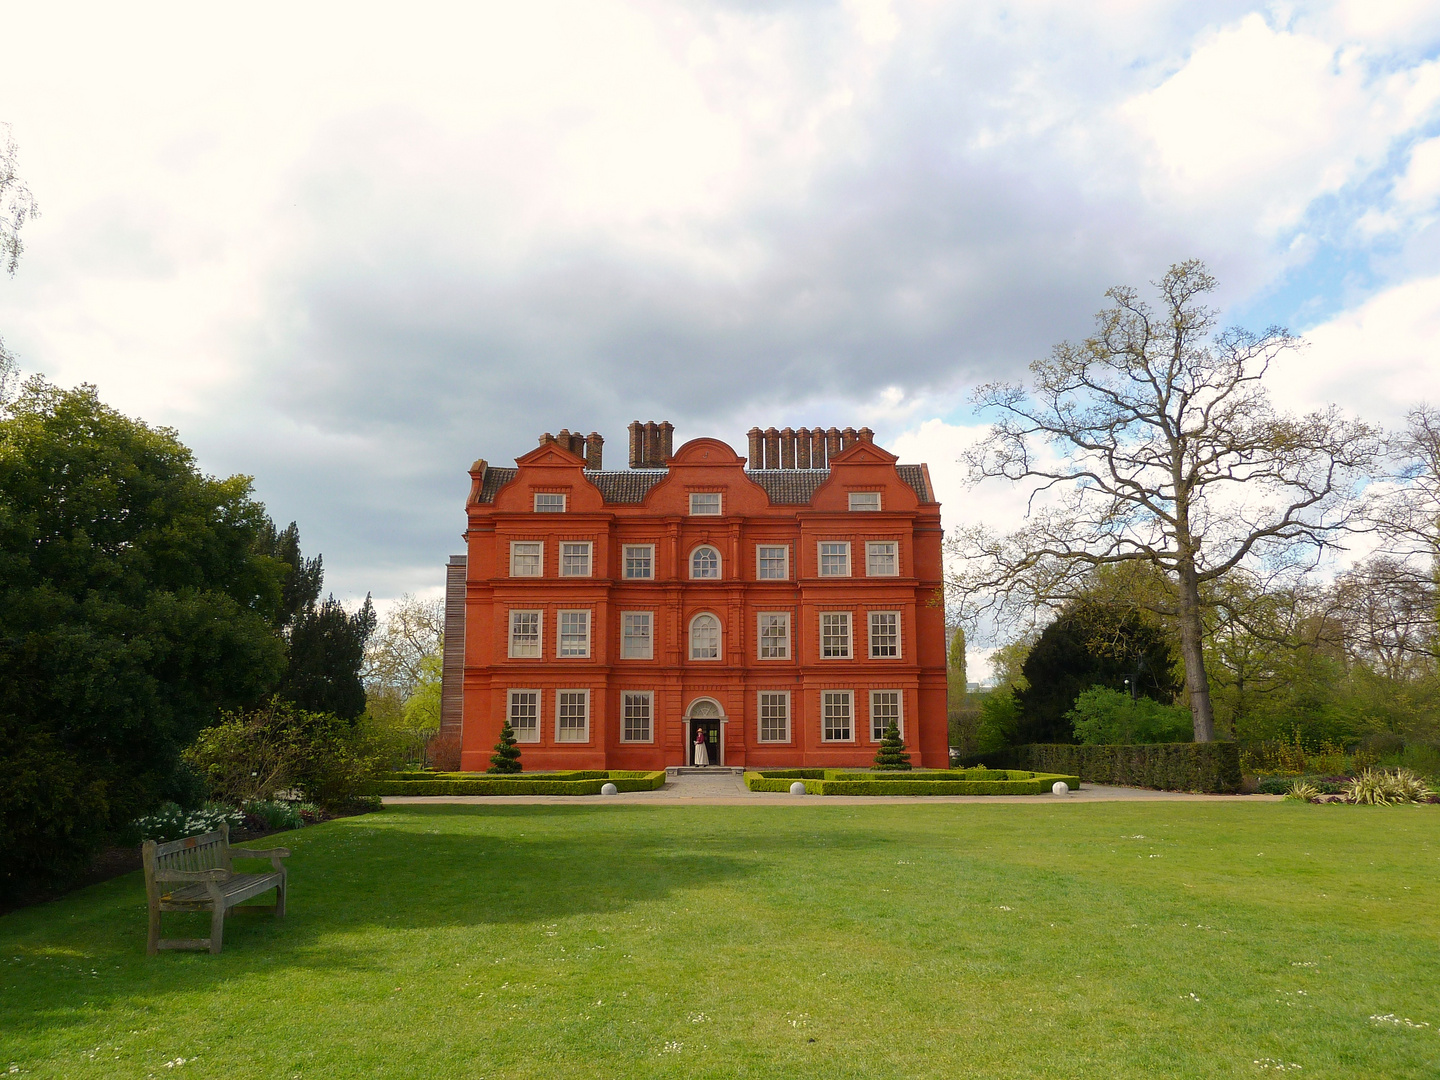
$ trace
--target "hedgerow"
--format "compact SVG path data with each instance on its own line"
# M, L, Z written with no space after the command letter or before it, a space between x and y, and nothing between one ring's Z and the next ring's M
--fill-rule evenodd
M1074 774L1086 782L1161 789L1219 793L1239 791L1241 780L1238 745L1230 742L1111 745L1029 744L963 758L965 764L978 764L982 758L985 764L1008 768Z
M440 778L371 781L365 787L363 793L374 796L539 795L598 795L606 782L614 783L620 792L655 790L664 785L666 771L591 770L569 774L562 773L545 776L525 775L453 774Z
M940 771L907 776L903 778L842 770L763 770L745 773L745 782L750 791L788 792L795 779L803 780L807 794L844 796L879 795L1035 795L1049 793L1056 781L1063 781L1072 787L1079 787L1079 778L1073 775L1037 773L1015 770L955 770L953 775ZM986 775L988 779L969 779L965 773ZM821 773L821 777L792 775L798 772Z

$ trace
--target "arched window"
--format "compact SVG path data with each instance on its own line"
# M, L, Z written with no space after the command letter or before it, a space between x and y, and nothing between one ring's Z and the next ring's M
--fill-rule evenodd
M709 545L696 548L691 554L691 569L690 578L695 579L719 579L721 575L721 564L720 555L717 549Z
M690 660L718 660L720 656L720 621L713 615L705 613L694 617L690 624Z

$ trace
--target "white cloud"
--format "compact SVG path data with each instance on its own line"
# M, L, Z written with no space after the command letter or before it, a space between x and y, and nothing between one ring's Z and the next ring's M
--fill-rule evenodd
M1317 197L1335 192L1380 163L1392 141L1432 111L1437 97L1432 63L1394 73L1377 72L1365 50L1272 25L1257 12L1209 36L1195 47L1182 67L1160 85L1127 101L1120 110L1148 140L1154 154L1146 179L1148 193L1160 202L1189 206L1203 214L1242 220L1269 237L1296 225Z
M1394 193L1396 199L1412 210L1423 212L1431 209L1440 198L1440 136L1419 143L1412 149L1406 171L1395 184Z
M1415 280L1384 290L1359 306L1311 329L1304 335L1310 347L1286 357L1274 370L1271 384L1278 402L1295 411L1306 411L1337 403L1368 421L1388 426L1400 425L1407 410L1419 401L1440 402L1440 276Z

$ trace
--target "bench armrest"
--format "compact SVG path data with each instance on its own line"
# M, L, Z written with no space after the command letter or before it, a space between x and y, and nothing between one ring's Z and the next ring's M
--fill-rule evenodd
M234 875L230 872L221 868L198 871L190 871L167 869L157 869L154 873L154 881L159 882L204 882L209 881L224 882Z
M231 858L280 859L289 857L291 853L288 848L258 849L250 849L235 847L230 849Z

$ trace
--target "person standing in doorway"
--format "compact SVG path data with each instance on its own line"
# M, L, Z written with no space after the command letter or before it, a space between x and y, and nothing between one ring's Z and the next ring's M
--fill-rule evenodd
M705 729L697 727L694 744L694 765L704 767L709 766L708 746L707 748Z

